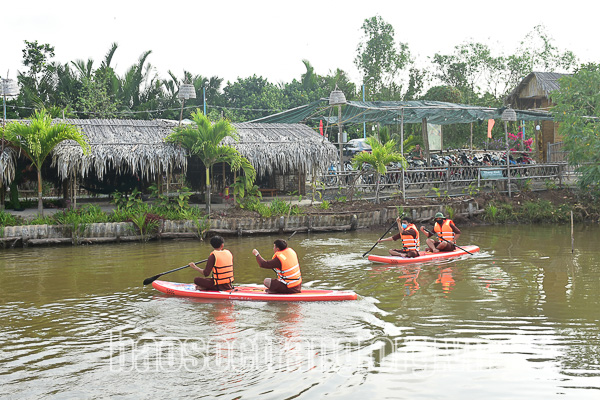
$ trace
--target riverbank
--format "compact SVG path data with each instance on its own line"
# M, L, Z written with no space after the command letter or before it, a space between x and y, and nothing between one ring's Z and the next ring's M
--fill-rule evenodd
M175 239L201 239L211 235L238 236L268 234L285 234L295 232L324 232L351 231L359 229L376 229L390 224L397 216L403 214L420 223L429 222L438 211L462 225L501 224L514 222L527 223L565 223L570 221L572 211L574 221L598 223L600 216L598 203L582 197L579 193L570 189L559 189L533 192L520 192L511 197L496 193L488 193L477 196L445 197L427 197L412 199L390 198L378 204L366 200L354 201L314 202L305 199L279 198L264 202L263 209L267 209L269 216L228 204L214 204L210 217L205 216L174 220L143 214L140 220L110 222L106 214L116 212L113 204L92 205L101 222L91 220L59 219L61 223L38 223L17 225L3 224L0 233L0 242L3 247L21 247L41 245L88 244ZM23 221L37 216L37 209L10 213L19 213ZM45 210L46 215L57 213L61 210Z

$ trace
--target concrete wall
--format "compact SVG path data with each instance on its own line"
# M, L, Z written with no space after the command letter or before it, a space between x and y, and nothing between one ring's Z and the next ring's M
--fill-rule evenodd
M375 211L334 214L321 214L263 218L227 218L210 220L210 228L207 234L243 235L305 231L311 232L346 231L388 225L397 217L397 208L391 207ZM79 232L73 232L70 226L40 225L12 226L3 228L0 242L4 247L8 247L48 244L63 244L98 243L120 241L148 240L148 237L141 237L133 223L123 222L119 223L99 223L87 224ZM155 239L182 238L199 238L198 228L193 220L185 221L163 221L158 232L149 237ZM404 207L404 212L416 221L424 221L432 219L436 212L448 213L444 205ZM455 214L471 217L479 211L475 202L467 201L458 205L454 204Z

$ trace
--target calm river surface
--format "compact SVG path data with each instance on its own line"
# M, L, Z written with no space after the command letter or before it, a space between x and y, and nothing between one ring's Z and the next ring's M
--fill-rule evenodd
M381 235L379 231L327 234L296 234L289 243L299 253L305 287L355 290L359 295L358 301L298 303L227 301L203 301L165 296L141 283L145 278L207 257L210 244L191 241L171 241L114 245L0 250L0 397L19 399L59 398L64 399L111 398L135 399L169 397L241 399L328 398L357 399L389 398L538 399L558 398L599 399L600 389L600 228L577 226L575 230L575 253L571 253L570 226L523 226L463 228L460 244L478 244L483 252L469 258L404 267L373 264L361 257ZM226 238L226 246L234 253L236 284L260 283L273 272L258 268L250 251L255 247L266 256L271 254L274 235L248 238ZM196 273L187 269L163 277L175 281L191 281ZM385 254L391 243L382 243L372 253Z

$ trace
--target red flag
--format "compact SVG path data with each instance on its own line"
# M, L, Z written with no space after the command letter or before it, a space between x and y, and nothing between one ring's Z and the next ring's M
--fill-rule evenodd
M495 120L491 119L489 119L488 122L488 133L487 137L491 139L492 137L492 129L495 123Z
M321 136L323 136L323 122L321 119L320 122L319 128Z

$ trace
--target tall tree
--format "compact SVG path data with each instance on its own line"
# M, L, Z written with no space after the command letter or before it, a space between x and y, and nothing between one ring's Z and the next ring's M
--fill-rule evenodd
M89 153L89 145L84 134L74 126L69 124L59 122L53 123L52 118L44 109L35 112L29 124L14 122L6 126L5 133L5 138L10 145L22 151L32 163L35 167L37 171L38 189L38 213L43 216L42 187L42 177L41 170L43 163L52 150L60 143L66 140L72 140L79 144L83 150L84 155Z
M388 23L383 20L381 16L375 16L365 20L361 28L363 32L364 36L357 48L357 55L354 61L356 66L361 72L364 82L370 80L374 93L381 93L385 87L389 92L388 95L393 93L396 97L400 92L401 86L396 80L399 71L405 68L410 62L410 53L407 44L400 42L396 45L394 28Z
M271 83L265 78L254 75L247 78L238 78L236 82L231 83L227 83L223 90L224 94L224 99L230 108L231 118L232 121L241 122L247 121L265 116L285 109L283 101L283 94L281 89L276 85Z
M230 164L233 169L242 169L247 177L248 185L252 186L256 176L256 172L248 160L241 156L235 148L225 145L221 142L229 136L235 140L239 139L235 130L228 120L222 119L213 124L199 109L191 115L194 122L193 125L177 127L173 133L166 137L167 142L177 143L188 150L191 155L198 156L204 164L206 172L206 207L207 213L211 213L211 184L210 173L212 166L217 163L224 162Z
M25 107L30 109L53 105L53 97L55 93L54 86L54 65L49 61L55 56L54 47L48 44L40 44L36 41L30 42L25 40L25 47L22 51L23 55L23 65L29 69L24 73L19 72L18 79L21 88L19 96L19 100ZM30 114L26 111L24 111L25 116Z
M579 182L582 189L590 190L600 194L600 64L589 64L581 66L572 76L565 76L560 79L560 89L552 93L552 100L557 104L552 110L556 120L560 121L559 133L563 138L565 148L568 152L569 163L576 166L581 174Z

